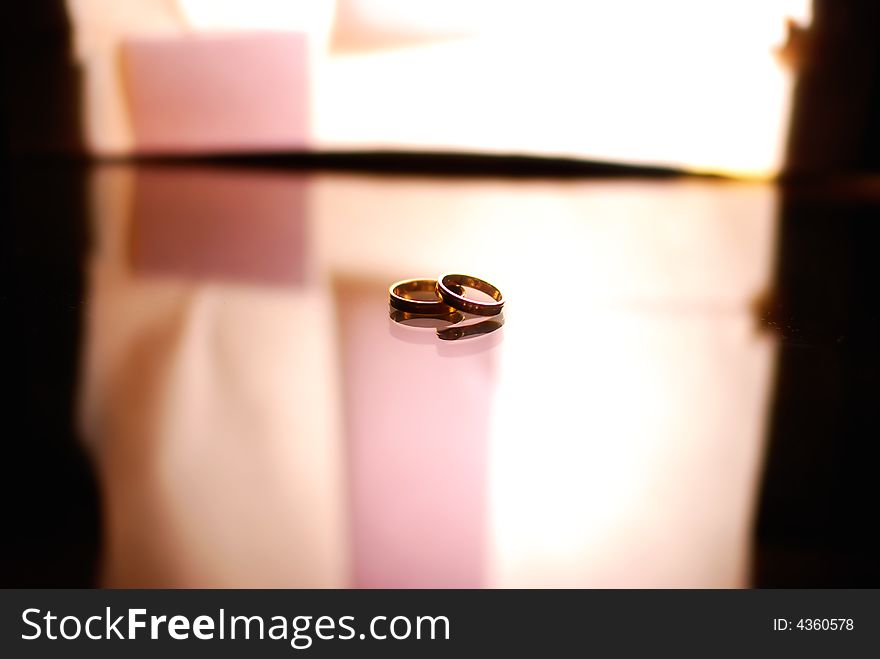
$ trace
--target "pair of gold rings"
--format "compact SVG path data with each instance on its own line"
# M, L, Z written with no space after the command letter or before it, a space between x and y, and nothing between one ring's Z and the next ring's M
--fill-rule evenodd
M504 299L498 288L482 279L468 275L458 274L446 274L435 280L424 278L402 280L394 283L389 287L390 305L400 311L422 316L451 317L462 312L482 316L495 316L501 313L504 305ZM490 299L486 300L479 300L466 296L465 288L470 288L486 294Z

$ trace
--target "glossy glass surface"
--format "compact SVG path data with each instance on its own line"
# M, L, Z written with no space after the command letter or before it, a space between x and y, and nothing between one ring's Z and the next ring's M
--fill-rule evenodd
M83 270L74 386L74 431L98 480L101 522L98 583L109 586L493 587L736 587L750 584L784 327L810 328L809 318L784 315L776 301L780 192L770 185L699 180L518 180L414 177L163 165L98 165L80 178L89 243L63 268ZM465 272L493 282L503 291L505 323L497 331L443 342L434 324L402 323L389 317L388 284L403 278ZM807 365L814 346L826 345L814 333L806 337Z

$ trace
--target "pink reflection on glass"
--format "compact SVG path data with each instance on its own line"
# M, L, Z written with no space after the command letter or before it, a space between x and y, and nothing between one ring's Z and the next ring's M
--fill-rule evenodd
M144 171L114 167L96 169L92 183L94 249L88 262L89 286L83 350L79 417L83 437L95 462L103 499L101 586L114 587L340 587L346 585L342 464L331 362L332 313L327 299L304 292L304 180L297 176L183 168Z
M136 169L133 217L133 257L135 270L143 274L212 279L280 285L301 285L305 279L307 242L306 227L306 182L303 177L287 174L204 168L153 167Z
M490 412L498 344L479 351L474 347L490 336L477 338L457 359L445 359L439 352L441 342L431 327L394 327L388 316L387 282L339 280L335 289L344 379L344 399L354 587L478 587L486 585L487 519L487 459Z

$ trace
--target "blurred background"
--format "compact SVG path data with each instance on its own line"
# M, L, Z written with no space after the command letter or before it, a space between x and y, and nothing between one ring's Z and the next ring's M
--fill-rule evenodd
M880 201L880 6L855 0L546 2L355 0L41 0L7 5L4 26L5 283L1 297L7 348L4 525L0 570L3 586L264 587L867 587L880 583L876 534L879 334L874 277ZM429 328L389 319L387 286L394 280L453 271L469 272L497 284L507 298L504 327L489 334L442 343Z

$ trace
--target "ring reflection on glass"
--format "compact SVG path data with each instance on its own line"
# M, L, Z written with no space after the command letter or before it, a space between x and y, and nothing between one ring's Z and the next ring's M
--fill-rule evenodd
M443 303L460 311L485 316L493 316L500 313L504 305L504 301L500 290L491 284L481 279L472 276L459 274L446 274L437 279L437 290ZM492 299L488 301L480 301L465 297L463 287L469 287L486 294Z
M446 327L438 327L436 330L437 337L447 341L451 341L484 335L491 333L499 329L504 323L504 317L502 313L479 322L467 324L455 323Z
M459 312L454 310L449 313L439 314L429 314L413 313L392 308L389 314L391 319L398 323L414 326L419 326L418 321L426 320L431 321L423 326L438 327L440 323L456 324L462 321L465 317Z
M442 315L436 315L414 314L389 307L389 329L392 336L407 343L424 344L437 344L436 330L459 323L464 319L464 315L458 312Z
M423 315L448 315L457 311L441 300L438 290L437 280L424 278L416 278L403 280L393 283L389 288L390 305L399 311ZM429 293L429 299L420 299L412 295L415 293Z

